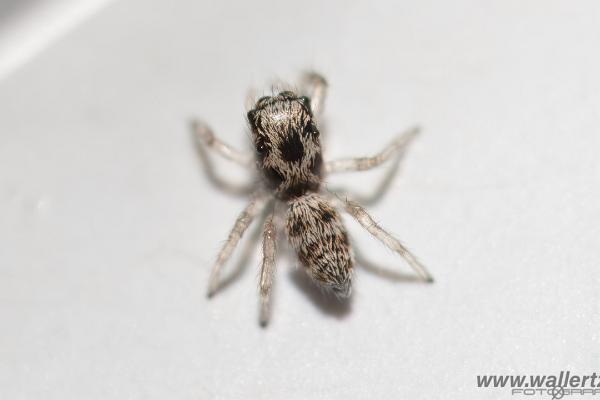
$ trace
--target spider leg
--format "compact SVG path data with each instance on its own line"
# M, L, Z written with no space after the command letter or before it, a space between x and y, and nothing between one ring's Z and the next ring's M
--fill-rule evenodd
M399 135L392 141L379 153L374 156L370 157L347 158L330 161L325 163L325 171L328 173L358 171L368 170L377 167L389 159L394 155L406 149L414 137L418 134L420 129L415 127Z
M389 248L400 255L425 282L433 282L433 277L427 270L407 248L397 239L387 232L377 224L364 208L359 204L353 201L345 200L342 205L347 212L363 227L376 238ZM338 199L338 203L343 201Z
M265 198L254 198L239 215L226 241L218 255L215 263L212 269L209 281L208 298L215 294L219 287L219 279L222 268L231 255L242 236L255 217L262 209L265 202Z
M257 91L255 88L251 88L247 90L244 102L245 111L247 112L254 108L256 102L257 96Z
M400 171L401 157L396 157L390 164L385 173L382 179L378 181L375 189L368 194L361 193L344 187L327 187L327 190L341 196L351 198L359 202L364 206L370 206L375 204L380 201L387 192L395 178Z
M201 121L194 121L192 124L193 131L197 140L219 155L244 167L249 167L253 166L254 155L249 152L242 152L234 148L222 141L217 137L214 134L211 128L205 123Z
M315 72L306 72L302 78L302 88L309 98L310 98L311 110L314 116L317 117L322 113L324 107L327 91L328 84L324 77Z
M269 217L264 224L263 233L263 257L260 278L260 299L261 303L260 314L260 323L262 326L266 326L269 320L270 312L270 304L269 302L276 264L275 262L276 246L276 232L272 217Z

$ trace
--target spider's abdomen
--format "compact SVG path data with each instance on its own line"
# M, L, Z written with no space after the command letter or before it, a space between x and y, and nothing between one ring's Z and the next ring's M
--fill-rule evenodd
M336 209L331 206L326 200L316 193L310 193L289 201L289 207L287 213L287 230L289 242L294 249L300 261L307 269L309 274L315 282L324 288L332 291L340 297L348 297L351 292L351 283L353 267L353 258L346 230Z

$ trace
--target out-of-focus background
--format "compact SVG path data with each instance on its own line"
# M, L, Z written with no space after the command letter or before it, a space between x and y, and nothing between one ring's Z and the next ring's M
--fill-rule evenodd
M483 374L590 374L598 370L599 351L600 147L600 3L593 1L388 1L252 1L2 1L0 5L0 399L220 399L511 398L510 388L477 388L476 376ZM352 187L380 223L403 240L433 272L437 282L431 286L403 280L397 272L411 272L402 262L346 217L352 240L373 265L357 266L354 296L349 304L338 303L313 289L281 244L271 324L266 330L258 327L257 275L261 254L253 226L235 254L226 273L230 283L210 302L205 296L210 266L246 199L219 191L205 173L205 162L195 150L187 124L194 116L208 121L222 139L240 148L249 148L243 101L249 87L266 94L273 80L293 81L308 67L324 73L331 84L323 127L328 158L374 154L399 131L418 123L424 130L404 158L386 193L377 201L367 201L390 172L391 163L374 172L327 177L327 188ZM245 171L213 157L218 177L240 183L247 177Z

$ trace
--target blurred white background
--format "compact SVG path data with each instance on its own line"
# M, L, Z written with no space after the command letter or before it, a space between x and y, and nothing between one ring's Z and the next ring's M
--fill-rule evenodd
M241 2L191 1L3 1L0 12L0 399L220 399L511 398L510 389L477 388L477 374L557 374L562 370L591 375L600 360L599 332L600 152L600 3L593 1L421 1ZM322 296L302 279L293 260L283 252L279 258L271 326L259 329L257 279L260 255L259 243L252 243L252 227L228 267L229 275L245 265L226 288L209 302L205 296L210 266L246 200L218 192L208 179L192 143L187 123L194 116L208 120L220 137L241 149L248 146L243 99L249 87L265 90L273 79L295 80L306 67L320 70L331 82L325 120L328 157L374 154L400 130L419 123L424 131L408 153L384 197L368 207L381 224L402 239L431 268L437 283L428 286L378 275L358 266L352 303L344 305ZM390 271L409 271L402 262L346 217L353 240L371 261ZM328 187L349 186L365 197L376 190L391 164L378 171L328 178ZM239 182L246 178L243 170L214 158L220 176Z

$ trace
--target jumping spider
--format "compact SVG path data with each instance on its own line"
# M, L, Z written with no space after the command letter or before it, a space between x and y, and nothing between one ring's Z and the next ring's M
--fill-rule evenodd
M421 263L395 238L380 227L361 205L353 201L341 199L322 189L323 178L327 174L345 171L362 171L376 167L400 152L418 132L417 127L397 137L378 154L372 157L352 158L323 162L317 119L322 110L327 88L326 80L316 72L304 75L303 86L309 97L285 90L273 95L259 98L247 114L255 149L254 155L238 151L218 139L207 125L200 122L194 123L194 130L201 143L222 156L243 166L255 168L261 177L260 182L250 202L238 217L214 265L210 278L208 296L212 296L218 289L220 272L252 220L271 202L273 209L265 222L263 232L263 258L260 276L261 324L266 326L269 316L269 299L275 268L276 237L277 223L275 205L285 205L285 228L289 242L306 271L316 284L340 297L350 297L354 258L350 243L338 209L343 209L370 233L405 259L423 281L432 282L432 277Z

